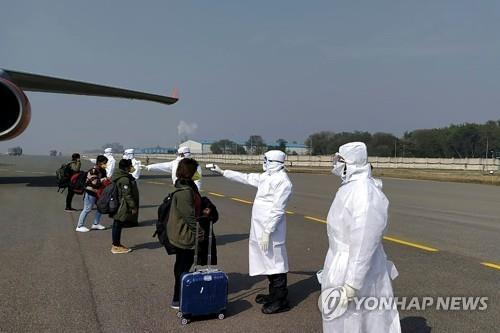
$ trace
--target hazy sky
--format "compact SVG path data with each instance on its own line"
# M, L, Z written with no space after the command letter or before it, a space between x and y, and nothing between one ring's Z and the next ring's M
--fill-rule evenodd
M31 125L22 136L12 141L0 143L0 152L13 145L21 145L28 152L46 153L51 148L68 152L101 146L106 142L116 141L129 146L174 146L178 140L178 124L183 121L195 130L191 137L198 140L227 138L244 141L252 134L261 134L268 143L281 137L302 142L310 134L319 130L348 131L359 130L391 132L400 136L406 130L444 126L450 123L479 122L500 118L500 2L491 0L346 1L136 1L58 1L4 1L1 7L0 34L0 67L159 93L170 93L174 87L179 88L181 100L171 107L148 102L37 93L28 93L33 111Z

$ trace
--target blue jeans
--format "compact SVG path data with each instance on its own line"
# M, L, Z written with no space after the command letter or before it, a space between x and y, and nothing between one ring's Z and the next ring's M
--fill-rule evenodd
M84 226L87 216L91 211L93 207L96 202L96 197L92 196L85 192L84 197L84 207L79 217L78 223L77 227L81 227ZM96 225L100 223L100 220L102 215L96 209L96 212L93 224Z

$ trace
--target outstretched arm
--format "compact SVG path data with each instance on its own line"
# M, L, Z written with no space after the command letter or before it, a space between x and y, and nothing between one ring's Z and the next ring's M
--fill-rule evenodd
M147 165L146 168L149 171L161 171L171 173L172 171L172 166L173 164L171 160L170 162L166 162L153 164Z
M231 180L247 185L258 187L260 179L260 174L256 173L242 173L230 170L226 170L223 172L223 176Z

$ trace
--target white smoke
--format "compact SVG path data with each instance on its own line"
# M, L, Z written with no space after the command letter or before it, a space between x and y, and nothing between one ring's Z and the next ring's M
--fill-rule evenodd
M195 133L198 127L199 126L195 123L188 123L182 120L181 120L178 126L177 125L178 132L178 136L183 139L187 139L188 138Z

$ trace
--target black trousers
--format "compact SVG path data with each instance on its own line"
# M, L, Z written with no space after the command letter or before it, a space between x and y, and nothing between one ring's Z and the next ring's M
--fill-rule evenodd
M271 297L271 301L286 301L288 296L287 281L287 273L279 273L281 274L268 275L269 285L269 294Z
M180 299L181 278L184 273L188 273L190 269L194 262L194 250L188 250L184 249L176 248L176 260L174 266L174 273L175 281L173 301L177 303Z
M121 244L121 234L123 226L123 222L122 222L118 220L114 220L113 222L112 229L112 244L115 246L120 246Z
M72 201L75 193L68 187L67 189L66 204L66 209L72 208Z

